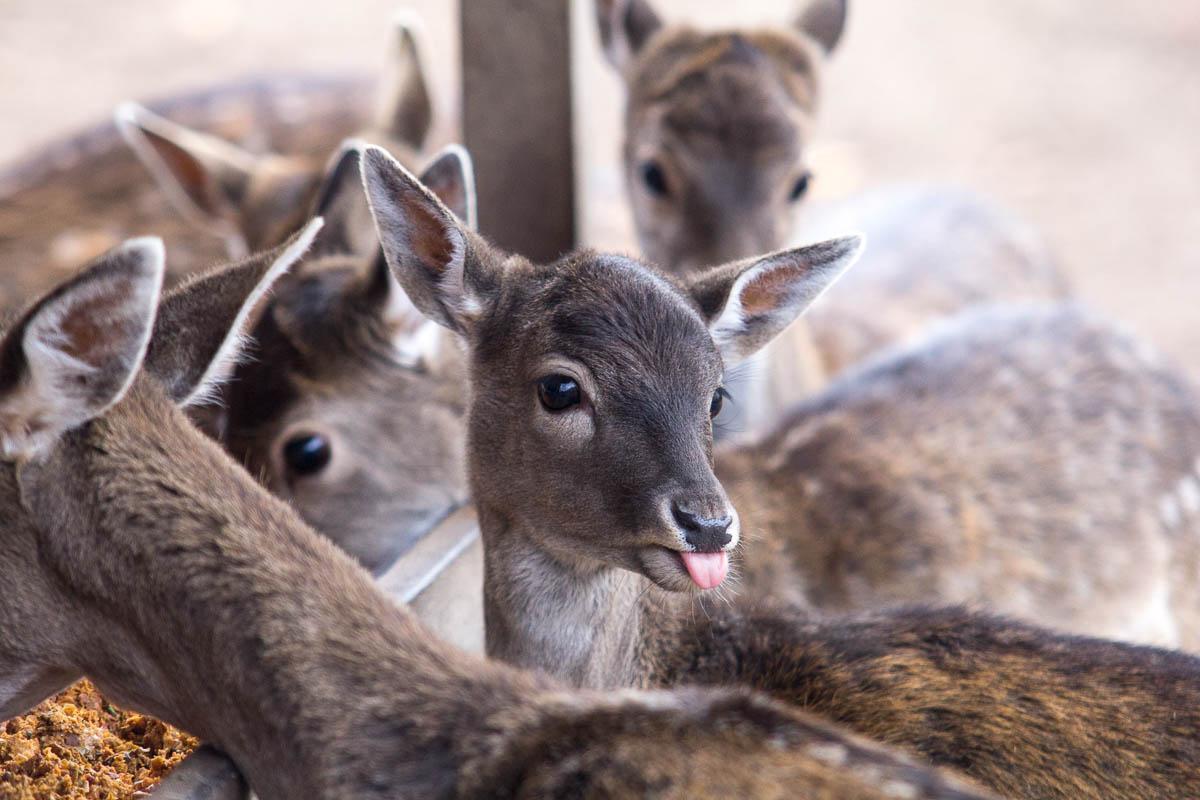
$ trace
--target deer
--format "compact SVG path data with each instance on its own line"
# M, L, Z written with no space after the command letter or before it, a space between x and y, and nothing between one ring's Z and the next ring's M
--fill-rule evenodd
M744 540L742 578L749 587L768 586L807 606L830 612L924 602L966 603L1066 631L1197 651L1200 647L1200 396L1183 374L1131 333L1074 304L982 306L932 326L923 337L880 354L845 373L823 391L792 408L780 425L754 440L718 451L716 473L737 506Z
M161 240L148 237L121 243L31 305L4 331L0 351L0 502L6 510L0 553L0 720L23 711L80 675L90 676L109 697L193 732L229 755L263 800L286 798L723 796L895 798L979 800L992 796L968 782L750 691L717 687L648 692L588 693L444 645L377 588L366 571L267 491L189 421L184 409L208 396L229 371L268 290L315 240L319 218L278 248L196 277L162 296L165 254Z
M307 522L332 539L375 574L383 571L467 498L462 353L452 334L420 315L395 280L383 258L366 203L358 163L361 141L347 140L332 159L312 211L326 222L314 245L280 283L254 327L247 354L221 388L219 420L212 432L220 443L274 493L290 502ZM422 176L468 227L474 227L473 167L465 149L452 144L428 166Z
M484 548L486 643L489 656L589 689L659 688L693 681L748 684L805 707L811 703L865 733L909 748L935 763L956 766L1002 794L1021 797L1186 796L1200 788L1194 714L1176 715L1200 686L1200 662L1184 654L1059 634L990 616L906 609L882 610L874 628L851 617L822 620L800 605L760 613L706 602L700 592L721 586L741 537L742 520L713 469L712 419L723 406L722 373L778 334L853 263L863 241L851 236L719 266L684 281L627 257L583 251L544 266L500 251L465 226L384 150L369 147L362 155L363 178L387 262L415 306L464 341L469 382L467 465ZM828 675L808 656L826 650L847 649L858 656L852 675L903 687L904 693L881 691L860 703L832 658ZM1089 682L1072 679L1094 661L1104 665L1088 675L1110 675L1112 691L1097 699ZM977 741L945 734L981 724L981 718L997 720ZM893 700L913 712L894 724L879 722ZM1129 770L1089 772L1083 765L1127 760ZM900 659L913 662L912 673L892 674ZM912 630L911 638L886 638L891 630Z
M257 77L167 98L144 107L131 103L120 106L112 121L51 144L0 171L0 260L7 264L40 266L37 270L6 269L0 284L0 307L14 310L71 275L77 266L127 238L150 232L163 237L172 251L167 278L168 286L231 257L278 245L305 220L323 179L322 170L341 141L365 130L416 166L421 166L436 118L422 60L423 40L417 20L400 16L389 25L387 59L382 81L316 75ZM146 180L148 165L155 180Z
M841 42L846 26L848 0L808 0L788 28L700 31L688 25L664 22L649 0L595 0L596 21L602 50L625 88L623 172L640 248L651 263L683 276L714 264L749 258L806 238L813 228L803 224L807 215L838 221L831 230L861 230L874 243L850 274L855 290L827 294L807 316L729 379L743 400L736 420L727 420L717 438L766 430L796 401L823 387L829 378L886 345L906 339L924 324L982 302L1062 300L1071 287L1041 242L1008 215L974 194L941 186L906 186L852 197L832 208L800 212L815 180L811 155L824 89L826 63ZM926 260L909 254L929 247L929 233L936 233L936 251ZM863 301L863 295L885 297L882 307Z

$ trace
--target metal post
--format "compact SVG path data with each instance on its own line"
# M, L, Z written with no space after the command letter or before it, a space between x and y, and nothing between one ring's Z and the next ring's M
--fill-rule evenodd
M463 136L474 160L477 176L479 222L481 231L499 246L538 261L548 261L573 248L576 239L570 67L570 0L461 0L461 21L463 65Z

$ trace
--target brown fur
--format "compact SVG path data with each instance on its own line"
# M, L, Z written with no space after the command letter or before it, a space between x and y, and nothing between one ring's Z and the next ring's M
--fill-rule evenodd
M0 307L15 308L73 274L78 265L130 236L153 233L165 239L172 253L168 284L227 258L226 245L209 231L196 228L170 208L111 123L69 140L51 145L0 172L0 263L7 264L0 287ZM313 173L338 142L361 125L372 96L368 81L282 78L221 87L149 105L156 113L253 148L260 142L294 156L310 156ZM292 123L283 108L304 107L304 120ZM307 210L307 197L288 213Z
M717 472L741 512L745 535L745 581L750 589L783 589L795 600L826 610L871 609L902 602L965 602L1071 632L1200 649L1200 593L1196 590L1200 551L1200 404L1194 388L1137 339L1074 307L1012 306L971 311L937 328L924 339L868 362L794 410L784 423L755 443L719 451Z
M1200 784L1194 711L1175 713L1200 698L1200 662L1187 656L1097 640L1082 640L959 612L896 612L865 628L855 618L817 623L791 607L753 611L679 591L690 585L675 554L698 550L664 509L683 496L713 518L729 507L711 469L711 433L707 406L725 359L763 344L766 320L799 313L805 303L789 304L845 245L830 243L715 269L681 285L632 260L583 252L544 266L502 254L461 226L403 169L379 150L364 155L364 175L385 252L400 281L422 312L463 334L471 377L468 461L485 549L485 604L488 654L588 687L658 686L698 680L756 686L974 775L1017 797L1189 797ZM1146 367L1136 348L1107 329L1061 313L1023 317L1033 330L1003 331L1001 341L1025 335L1033 347L1059 347L1067 330L1070 352L1099 362L1136 375L1134 392L1100 376L1102 390L1145 400L1152 389L1164 407L1148 411L1173 425L1190 412L1187 395L1169 374ZM568 375L580 389L579 401L557 411L539 404L540 377ZM1098 415L1100 390L1059 396L1084 420ZM859 691L840 670L843 650L861 662L852 668L871 691ZM906 377L918 366L898 358L878 368ZM946 338L970 357L976 347L969 337ZM1092 680L1112 674L1100 699L1091 697ZM967 735L980 719L997 721L981 734ZM1099 771L1095 766L1124 760L1131 768ZM1172 434L1163 433L1164 456L1170 461ZM1004 373L984 358L975 368ZM912 631L909 637L886 638L892 629ZM946 356L931 347L930 362L940 364ZM1126 468L1132 448L1118 445ZM935 372L923 390L938 390ZM832 650L823 669L816 657ZM737 324L726 328L733 307Z
M0 407L17 414L32 376L46 370L105 378L93 386L113 405L67 407L67 420L83 410L88 420L35 444L0 436L19 452L0 469L5 529L0 541L0 718L19 713L79 674L89 675L119 702L182 726L229 753L263 800L280 798L489 797L603 797L635 790L657 797L721 797L734 790L756 796L885 797L983 798L966 785L761 698L725 691L611 695L566 694L547 681L455 651L423 630L411 614L378 591L364 571L235 466L220 449L191 426L170 395L194 397L201 387L172 388L236 356L237 332L225 328L259 292L251 276L269 283L298 253L299 244L194 282L164 301L144 374L137 369L162 275L161 251L142 243L105 257L30 312L5 338L0 374L23 374L0 389ZM129 323L111 326L93 368L54 359L27 339L44 321L87 324L99 319Z

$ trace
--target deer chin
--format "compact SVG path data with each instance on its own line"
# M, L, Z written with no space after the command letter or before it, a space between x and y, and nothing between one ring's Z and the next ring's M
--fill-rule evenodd
M662 589L674 592L703 591L715 588L725 580L728 572L728 552L702 553L684 552L652 544L639 550L636 559L642 574Z

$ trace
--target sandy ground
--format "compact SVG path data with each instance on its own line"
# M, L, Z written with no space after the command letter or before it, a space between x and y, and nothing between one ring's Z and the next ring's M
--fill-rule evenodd
M1200 247L1200 3L1184 0L1135 3L1123 0L853 0L849 34L830 69L822 135L814 154L819 192L829 198L892 179L947 180L989 193L1039 227L1060 257L1085 299L1129 321L1193 370L1200 369L1200 271L1195 268ZM123 98L151 98L257 72L296 70L370 72L382 62L385 23L398 4L385 0L321 3L310 0L117 0L101 3L72 0L0 0L0 92L7 113L0 115L0 162L7 162L46 139L102 119ZM596 52L588 0L576 0L578 113L585 196L584 237L595 244L628 245L628 222L617 201L620 87ZM438 0L405 3L425 19L431 73L443 111L454 108L457 83L456 4ZM703 24L780 22L785 5L764 0L657 0L663 16Z

